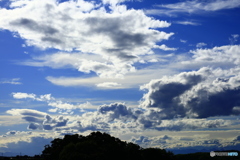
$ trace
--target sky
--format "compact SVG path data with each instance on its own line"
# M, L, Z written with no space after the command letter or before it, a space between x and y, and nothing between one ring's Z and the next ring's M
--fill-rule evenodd
M204 151L234 149L240 149L240 29L240 0L190 0L186 1L176 0L71 0L0 0L0 152L4 155L31 155L40 154L46 144L55 138L62 137L67 134L76 134L87 135L93 131L99 131L108 133L123 140L136 143L143 147L159 147L174 151L174 153L187 153L195 151Z

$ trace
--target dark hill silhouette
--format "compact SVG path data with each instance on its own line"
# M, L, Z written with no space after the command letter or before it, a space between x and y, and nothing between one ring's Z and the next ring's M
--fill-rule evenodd
M163 160L240 160L240 152L235 150L227 150L223 152L238 152L238 156L233 157L219 156L211 157L209 152L201 152L185 154L181 154L175 155L171 152L164 149L154 148L142 148L138 145L130 142L126 142L112 136L106 133L97 132L93 132L87 136L77 135L79 134L71 135L65 135L64 139L57 138L52 141L50 145L46 145L44 150L42 152L42 156L44 160L156 160L154 159Z
M106 133L97 132L93 132L87 136L77 135L79 134L71 135L67 135L62 139L57 138L52 141L50 145L46 145L44 150L43 150L42 154L46 159L51 160L114 160L131 160L135 159L140 160L148 160L155 159L172 160L174 156L172 152L167 152L166 150L157 148L150 148L142 149L139 145L129 142L121 141L120 139L113 137Z

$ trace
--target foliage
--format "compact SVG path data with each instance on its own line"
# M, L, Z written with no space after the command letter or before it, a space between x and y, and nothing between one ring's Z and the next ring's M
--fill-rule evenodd
M113 137L106 133L97 132L93 132L87 136L77 135L79 134L71 135L67 135L62 139L57 138L52 141L50 145L46 145L42 153L45 158L51 160L108 160L112 159L117 160L130 160L134 159L143 160L156 159L154 158L167 160L169 159L173 159L173 154L170 152L166 152L166 150L157 148L152 148L142 149L139 145L129 142L121 141L120 139Z

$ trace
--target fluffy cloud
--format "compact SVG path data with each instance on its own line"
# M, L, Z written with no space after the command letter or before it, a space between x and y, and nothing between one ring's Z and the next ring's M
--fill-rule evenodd
M212 116L240 114L233 108L239 106L239 88L240 84L239 81L240 77L238 75L228 78L217 78L218 71L207 68L203 68L198 71L184 72L179 74L171 77L166 77L157 80L153 80L149 83L143 86L142 85L142 89L147 89L148 93L145 94L141 103L141 106L145 108L151 108L155 109L155 113L162 119L170 119L176 117L191 117L204 118Z
M6 113L13 115L21 115L22 119L28 122L29 122L29 124L28 129L33 130L39 129L42 130L52 130L52 129L64 126L66 126L68 119L63 117L64 116L59 116L55 118L52 117L46 113L34 110L26 109L10 109L12 110L8 110Z
M30 94L19 92L15 92L17 93L12 93L13 97L13 98L17 99L30 98L35 99L36 95L34 94Z
M217 67L226 67L231 68L236 66L239 65L240 61L240 59L238 55L240 51L240 45L226 45L228 46L215 47L211 49L198 49L194 51L191 51L193 54L194 63L199 63L210 66Z
M10 4L10 9L1 8L0 13L4 17L0 22L0 28L16 32L21 38L26 40L27 45L32 46L36 46L43 49L52 48L58 49L64 51L77 51L79 52L70 57L61 53L60 58L55 59L51 56L53 59L47 60L42 57L36 58L36 62L26 63L29 65L45 65L53 67L69 66L78 69L79 71L88 73L92 71L102 77L121 77L128 72L135 71L133 64L138 61L140 56L153 53L152 49L156 47L156 43L169 39L174 33L166 33L158 30L158 28L169 27L170 23L154 19L145 15L142 10L127 9L125 5L113 5L124 1L107 1L99 2L75 1L57 2L56 0L44 1L37 0L35 1L26 1L20 0L14 1ZM104 62L85 59L74 59L74 56L79 58L82 53L91 53L99 56L104 59ZM107 11L105 4L111 4L110 11ZM170 50L164 46L160 46L161 48ZM70 64L64 57L71 60Z
M172 77L165 77L161 79L157 80L153 80L149 83L141 87L141 89L148 89L148 93L144 95L143 100L141 104L142 107L147 108L151 107L160 109L158 114L162 113L161 116L163 118L172 118L175 116L179 115L183 116L185 114L184 111L184 107L180 105L178 105L177 97L184 93L186 91L190 89L195 85L199 83L205 79L209 72L209 69L205 68L202 69L196 72L184 72Z

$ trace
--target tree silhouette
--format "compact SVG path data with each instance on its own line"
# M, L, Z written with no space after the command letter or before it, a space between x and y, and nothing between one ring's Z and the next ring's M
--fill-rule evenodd
M93 132L87 136L77 135L79 134L71 135L67 135L62 139L57 138L51 141L51 145L46 145L44 150L43 150L42 154L46 159L51 160L108 160L112 159L117 160L130 160L134 159L143 160L156 159L154 158L161 159L172 159L174 155L170 152L166 152L164 149L150 148L144 149L138 145L130 142L126 142L112 136L106 133L97 132Z

